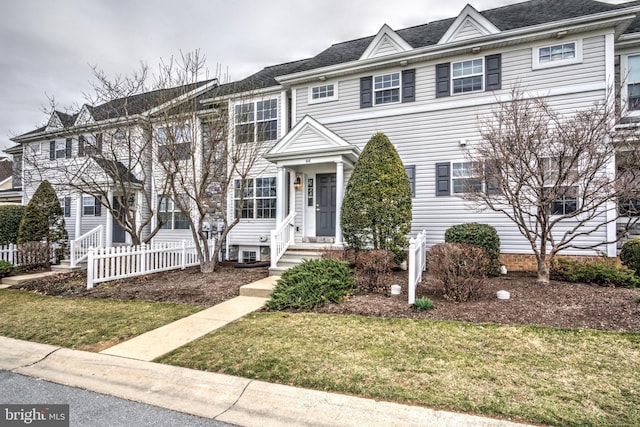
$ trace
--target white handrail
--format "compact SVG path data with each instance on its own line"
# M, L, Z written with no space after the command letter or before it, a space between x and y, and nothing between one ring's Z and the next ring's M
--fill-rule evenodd
M426 231L424 230L415 238L410 239L408 267L408 302L410 305L415 303L415 292L417 284L422 281L422 274L426 269Z
M88 257L89 248L102 248L104 243L104 236L103 225L98 225L97 227L74 240L70 241L70 255L71 259L70 263L71 267L76 267L78 263L79 263Z
M294 219L296 215L296 212L291 212L276 229L271 231L271 247L270 251L271 265L272 269L276 267L279 260L286 251L290 245L294 243L295 235L295 228Z

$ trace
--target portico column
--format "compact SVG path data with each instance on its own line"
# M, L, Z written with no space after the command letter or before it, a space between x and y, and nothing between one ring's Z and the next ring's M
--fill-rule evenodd
M284 213L286 210L286 170L282 167L277 167L277 175L276 184L277 188L276 197L276 224L281 224L285 217Z
M113 218L112 213L110 209L103 209L106 213L105 224L105 246L110 248L113 244ZM113 206L113 191L108 191L107 195L109 203Z
M341 245L343 242L341 226L340 222L342 203L343 203L344 187L344 165L342 161L337 161L336 164L336 221L335 243Z
M81 230L82 212L83 205L82 201L82 197L83 197L82 193L78 193L77 196L76 201L75 224L75 233L74 240L77 240L82 234Z

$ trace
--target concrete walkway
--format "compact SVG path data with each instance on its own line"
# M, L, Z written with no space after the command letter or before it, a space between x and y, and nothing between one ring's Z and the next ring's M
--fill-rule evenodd
M146 361L151 361L182 346L222 327L229 323L263 307L279 276L270 276L266 278L245 286L241 287L239 296L179 320L133 338L104 350L100 353Z
M368 426L499 427L517 427L523 425L512 422L400 404L275 384L243 378L176 367L104 354L85 352L0 337L0 369L53 382L119 397L242 426Z
M0 284L0 289L7 288L11 286L18 285L29 280L40 278L53 275L59 274L59 272L53 271L44 272L28 274L19 275L6 277L1 279Z

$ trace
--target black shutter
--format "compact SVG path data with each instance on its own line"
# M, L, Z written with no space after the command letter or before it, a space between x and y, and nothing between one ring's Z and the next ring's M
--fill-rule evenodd
M410 186L411 190L412 198L415 198L416 194L415 184L415 165L407 165L409 166L405 166L405 171L409 179Z
M95 216L101 216L101 204L100 202L101 196L96 196L95 198L94 196L95 212Z
M72 140L71 138L67 138L66 140L65 149L65 158L71 158Z
M49 146L49 159L51 160L55 160L56 156L55 147L55 141L50 141Z
M83 157L85 154L85 144L86 140L84 136L79 136L78 141L78 157Z
M411 102L415 101L415 69L408 70L402 70L402 102Z
M373 81L372 75L367 77L362 77L360 80L360 108L365 108L372 107L373 103L373 89L372 85Z
M485 63L486 79L485 90L497 90L501 89L501 54L496 54L494 55L489 55L485 57Z
M436 64L436 98L450 96L450 63Z
M67 196L65 197L64 198L64 216L66 217L70 217L70 213L71 197Z
M96 136L96 150L98 153L102 153L102 147L103 135L102 133L98 133Z
M450 196L450 162L444 163L436 163L436 196Z

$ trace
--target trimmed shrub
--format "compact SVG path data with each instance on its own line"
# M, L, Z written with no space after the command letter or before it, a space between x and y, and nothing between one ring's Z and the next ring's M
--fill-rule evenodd
M623 245L619 257L623 265L633 270L636 274L640 274L640 238L636 238L626 241Z
M383 133L377 133L369 140L355 165L345 191L341 212L341 224L345 241L350 247L359 250L371 248L376 250L380 249L393 251L396 256L396 262L400 263L406 256L405 251L408 246L406 235L410 232L412 215L410 182L401 160L393 145Z
M395 256L393 252L385 250L373 250L362 252L358 254L356 266L356 281L359 291L389 294L389 282L393 266L395 265L394 260Z
M560 258L554 260L551 270L551 278L555 280L561 280L571 282L577 282L593 284L610 287L620 287L635 288L640 286L640 277L637 277L631 269L624 267L618 267L600 262L591 262L587 263L568 260Z
M323 305L327 302L339 303L347 296L353 293L355 289L355 282L352 271L345 262L327 259L319 260L306 260L301 264L284 272L278 281L269 299L266 303L267 308L275 310L289 309L300 310L309 310Z
M450 243L464 243L484 249L489 257L490 261L488 267L487 274L491 276L498 276L500 273L500 240L496 230L490 225L473 222L453 226L446 230L445 235L445 242Z
M54 243L59 244L63 254L68 238L62 208L54 190L50 183L46 180L41 182L36 191L27 205L20 224L17 241L20 244L28 242L38 242L45 241L48 247Z
M7 276L11 274L15 269L14 265L9 262L4 260L0 260L0 278L6 277Z
M19 226L25 210L25 206L17 205L4 205L0 207L0 245L15 244L17 242Z
M478 293L486 284L486 272L491 260L482 248L466 244L452 243L441 243L431 247L427 256L428 270L440 289L444 298L460 302L469 300L476 297Z

